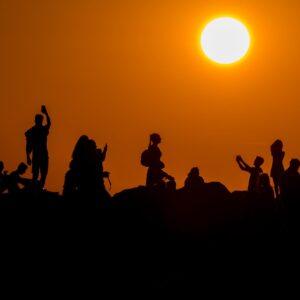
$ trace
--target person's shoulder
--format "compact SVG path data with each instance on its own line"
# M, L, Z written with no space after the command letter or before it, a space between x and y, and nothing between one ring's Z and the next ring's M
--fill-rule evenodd
M49 133L49 126L45 125L43 126L42 127L42 131L46 133Z
M25 136L27 136L31 135L34 130L34 127L32 127L25 132Z
M17 171L12 171L8 176L11 178L18 176L17 175Z

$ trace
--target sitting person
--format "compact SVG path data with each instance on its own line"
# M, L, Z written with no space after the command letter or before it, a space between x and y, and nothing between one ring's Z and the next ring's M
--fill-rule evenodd
M109 172L104 171L103 164L106 157L107 151L107 144L103 149L97 148L97 144L94 140L90 139L86 135L82 135L79 139L76 144L72 156L72 160L69 166L69 169L65 175L65 179L63 191L63 195L65 196L76 193L82 194L97 195L104 195L108 194L106 191L104 183L104 178L108 179L110 184L109 176Z
M251 192L257 192L258 188L259 180L260 175L264 172L263 171L261 167L263 165L264 161L263 157L257 156L254 162L254 166L252 167L249 166L243 159L239 154L236 158L236 160L241 170L248 172L250 175L248 187L248 191Z
M17 169L9 174L8 177L7 184L6 186L9 193L16 193L26 189L32 184L32 180L20 176L23 175L26 173L28 166L24 163L20 163ZM19 186L22 185L22 188Z
M69 169L66 173L65 175L65 179L63 189L63 195L65 196L72 195L78 191L78 182L79 178L78 173L76 170L75 160L72 160L69 165Z
M193 190L197 189L203 185L204 183L204 179L200 176L200 172L198 167L193 167L190 171L186 179L184 184L184 188L188 190Z
M4 171L4 165L3 161L0 161L0 194L4 192L5 191L5 187L7 178L7 173L8 172Z
M159 134L155 133L150 135L150 142L147 150L142 153L141 160L141 165L148 167L147 177L146 182L146 187L159 187L164 186L165 180L173 181L175 179L165 172L163 170L165 166L161 159L162 154L158 146L161 142L161 138Z

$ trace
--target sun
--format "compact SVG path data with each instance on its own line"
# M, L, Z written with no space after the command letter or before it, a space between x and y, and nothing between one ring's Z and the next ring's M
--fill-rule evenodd
M206 56L210 59L217 63L222 64L231 64L236 62L242 59L247 53L250 47L250 43L251 41L249 32L246 26L238 20L230 17L222 17L213 20L207 24L202 32L201 37L201 47Z

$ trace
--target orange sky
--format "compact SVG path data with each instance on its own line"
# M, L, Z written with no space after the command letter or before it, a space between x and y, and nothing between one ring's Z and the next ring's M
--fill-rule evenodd
M108 141L109 151L105 166L111 173L113 192L144 183L146 170L139 164L140 154L148 144L148 135L152 132L160 132L164 141L161 147L167 171L176 177L179 187L192 166L199 166L206 181L222 181L231 189L244 189L247 185L247 175L239 171L234 160L236 154L241 154L250 162L258 153L266 158L265 171L270 171L269 145L277 138L284 139L287 156L285 160L286 166L291 157L300 157L299 121L300 67L299 53L300 41L300 1L245 1L241 0L153 1L45 0L0 0L0 34L1 38L0 57L1 141L0 156L9 171L15 168L20 161L25 160L25 130L32 126L34 114L39 110L41 104L46 104L53 121L52 131L49 137L50 167L47 188L53 190L61 190L73 147L79 135L86 134L95 139L100 147ZM204 57L199 48L200 31L205 22L216 16L229 14L236 16L248 25L253 39L251 52L243 62L227 68L217 66Z

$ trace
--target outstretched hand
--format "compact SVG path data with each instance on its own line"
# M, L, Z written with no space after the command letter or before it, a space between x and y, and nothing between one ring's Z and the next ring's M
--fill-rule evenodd
M238 162L242 160L242 159L241 155L237 155L236 158L237 163Z

